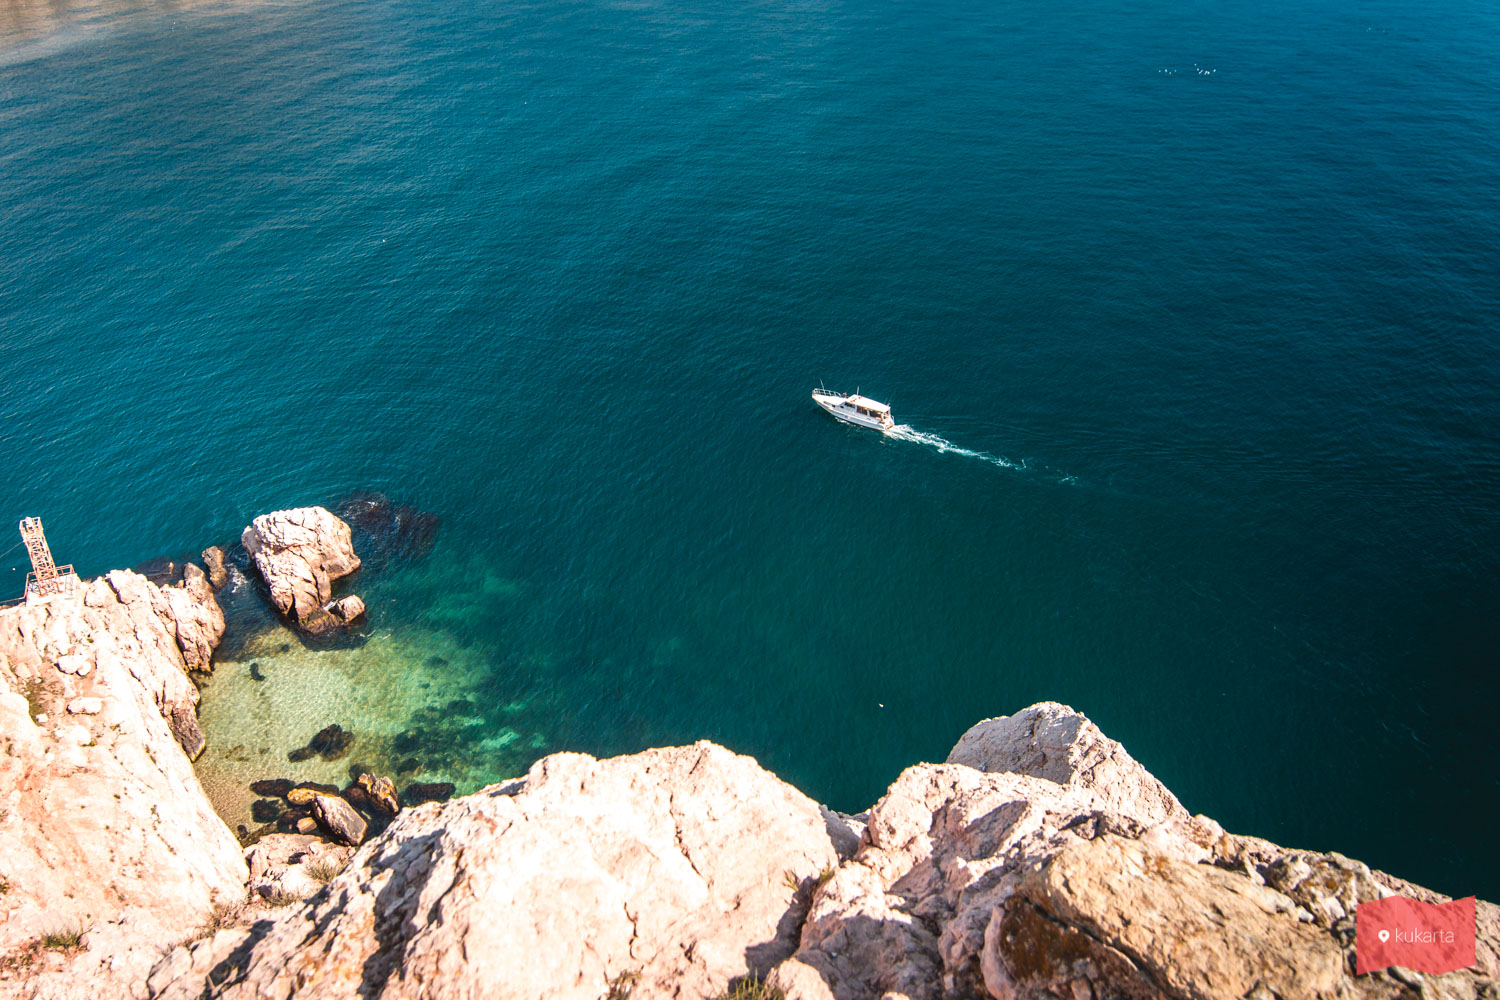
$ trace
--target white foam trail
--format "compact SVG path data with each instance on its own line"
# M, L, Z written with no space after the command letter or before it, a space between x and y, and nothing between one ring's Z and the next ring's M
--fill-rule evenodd
M1025 463L1016 463L1004 458L989 453L963 448L938 435L916 430L909 425L896 426L885 432L887 437L930 446L943 453L951 453L980 460L1002 468L1013 469L1025 469Z

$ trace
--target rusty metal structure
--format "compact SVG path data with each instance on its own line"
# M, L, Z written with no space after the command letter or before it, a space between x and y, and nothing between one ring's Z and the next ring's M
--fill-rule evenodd
M22 537L34 570L27 577L25 596L28 601L50 597L57 594L72 592L76 577L70 564L60 567L56 565L45 538L40 518L28 517L22 519L19 526Z

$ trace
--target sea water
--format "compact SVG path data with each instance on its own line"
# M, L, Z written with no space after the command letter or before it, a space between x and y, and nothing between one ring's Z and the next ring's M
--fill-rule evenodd
M225 819L248 823L250 780L283 776L345 783L353 767L472 790L560 749L606 754L708 738L748 754L836 809L862 810L909 764L942 758L969 724L1048 698L1083 709L1183 798L1232 830L1351 855L1449 893L1500 897L1491 833L1500 817L1500 765L1491 745L1500 643L1500 279L1500 13L1485 4L932 0L926 3L333 0L63 0L0 11L0 468L7 516L42 515L57 556L87 574L234 541L254 514L377 489L442 518L431 553L352 580L371 608L362 643L317 650L242 601L201 705L210 744L198 770ZM834 422L808 399L818 381L892 403L901 431L884 436ZM291 763L286 755L335 722L356 735L347 757ZM19 595L22 552L0 567Z

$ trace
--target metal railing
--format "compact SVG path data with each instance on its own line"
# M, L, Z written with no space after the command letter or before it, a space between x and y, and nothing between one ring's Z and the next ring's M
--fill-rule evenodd
M23 596L0 602L0 610L8 609L24 604L33 599L42 599L59 594L73 594L79 580L71 563L60 567L54 567L55 576L51 577L48 592L44 593L39 592L37 575L34 571L27 574Z

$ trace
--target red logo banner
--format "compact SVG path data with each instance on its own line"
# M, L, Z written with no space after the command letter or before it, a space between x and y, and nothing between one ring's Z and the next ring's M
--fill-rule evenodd
M1421 973L1440 974L1469 967L1476 962L1476 897L1469 897L1437 905L1397 896L1358 905L1356 909L1356 973L1363 974L1396 965Z

